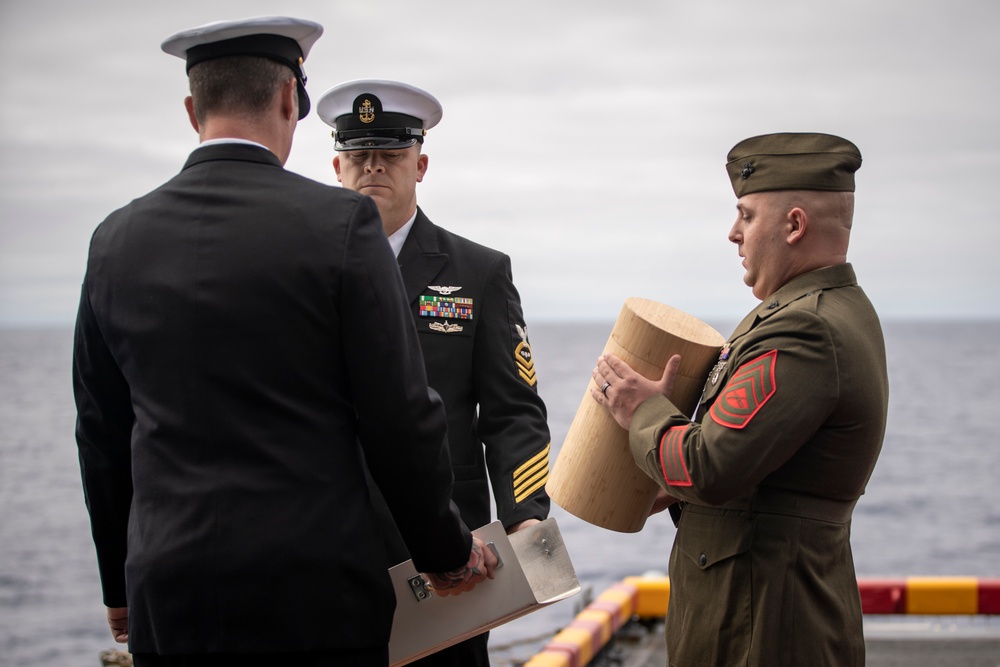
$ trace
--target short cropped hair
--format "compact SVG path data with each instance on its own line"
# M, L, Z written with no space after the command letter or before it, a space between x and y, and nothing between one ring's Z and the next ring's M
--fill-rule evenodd
M230 56L200 62L192 67L188 74L195 116L199 123L204 123L207 114L218 113L241 115L253 115L265 112L279 88L294 76L287 66L272 60L257 56Z

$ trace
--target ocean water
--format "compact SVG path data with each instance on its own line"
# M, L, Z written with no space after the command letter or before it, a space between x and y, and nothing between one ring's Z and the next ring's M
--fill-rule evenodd
M882 454L866 493L857 506L853 526L853 543L858 576L961 575L983 577L1000 577L1000 381L1000 361L991 346L1000 336L1000 322L886 322L885 326L891 387L889 422ZM0 329L0 666L67 667L99 666L98 652L115 647L105 624L94 552L80 485L73 431L75 419L70 380L71 330ZM553 510L585 593L493 630L491 639L497 665L532 655L534 647L571 619L589 591L593 595L626 576L665 568L675 530L665 513L651 518L640 533L622 534L591 526L557 507ZM614 322L600 323L535 323L529 329L542 394L548 406L555 456L583 396L595 359L602 350ZM713 323L720 332L728 335L733 323Z

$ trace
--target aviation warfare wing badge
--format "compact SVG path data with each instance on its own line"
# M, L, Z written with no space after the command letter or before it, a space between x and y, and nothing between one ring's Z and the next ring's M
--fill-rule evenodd
M444 296L447 296L453 293L462 289L462 286L428 286L427 289L435 291Z

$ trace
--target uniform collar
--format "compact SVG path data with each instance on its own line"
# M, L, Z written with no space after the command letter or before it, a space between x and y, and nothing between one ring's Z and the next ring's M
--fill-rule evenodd
M789 304L805 296L820 290L857 285L856 275L850 262L811 271L792 278L747 315L729 338L732 340L750 330L757 322L765 320L781 310Z
M227 137L223 138L219 138L206 140L199 145L199 148L216 145L233 144L239 144L255 146L269 150L268 148L261 143L246 139L231 137Z
M440 250L437 235L437 229L418 207L416 217L397 258L406 291L408 301L412 303L423 293L448 262L450 256Z
M268 149L255 145L242 143L224 142L196 148L189 156L183 168L186 169L198 163L221 160L234 160L269 164L281 168L282 164L278 157Z
M773 294L765 299L756 310L757 314L763 319L792 302L806 295L819 290L848 286L857 284L856 276L850 263L846 263L814 270L795 277L788 281Z
M398 258L401 250L417 217L417 212L415 209L414 213L405 224L388 237L389 244L393 251L394 255Z
M413 258L423 255L431 255L440 253L436 227L418 206L413 222L398 257L401 263L404 259Z

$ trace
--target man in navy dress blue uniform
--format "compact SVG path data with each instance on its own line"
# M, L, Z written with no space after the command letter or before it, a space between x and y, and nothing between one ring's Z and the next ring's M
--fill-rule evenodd
M423 353L430 386L442 395L447 415L449 444L455 480L454 499L466 523L474 528L491 522L490 485L500 521L509 534L548 517L549 499L543 488L547 479L550 440L545 407L538 393L535 367L518 292L513 284L509 256L436 226L416 204L416 186L427 170L428 156L421 151L425 133L442 119L442 105L430 94L409 84L380 80L358 80L336 86L323 94L316 107L320 117L334 128L336 155L332 163L342 185L373 197L379 208L385 232L396 255ZM485 633L417 662L421 665L489 666ZM384 512L383 519L396 563L409 558Z
M452 479L442 404L429 389L403 286L372 199L348 190L322 185L284 170L297 121L309 111L302 64L323 28L312 22L278 16L205 25L170 37L162 49L187 61L192 94L184 102L201 142L178 175L159 188L111 214L94 232L82 291L74 346L74 386L78 410L77 437L86 503L90 513L109 625L118 641L128 641L137 665L386 666L395 599L385 564L386 554L369 495L364 460L383 493L418 568L429 573L438 593L462 592L492 574L496 557L468 532L450 498Z

